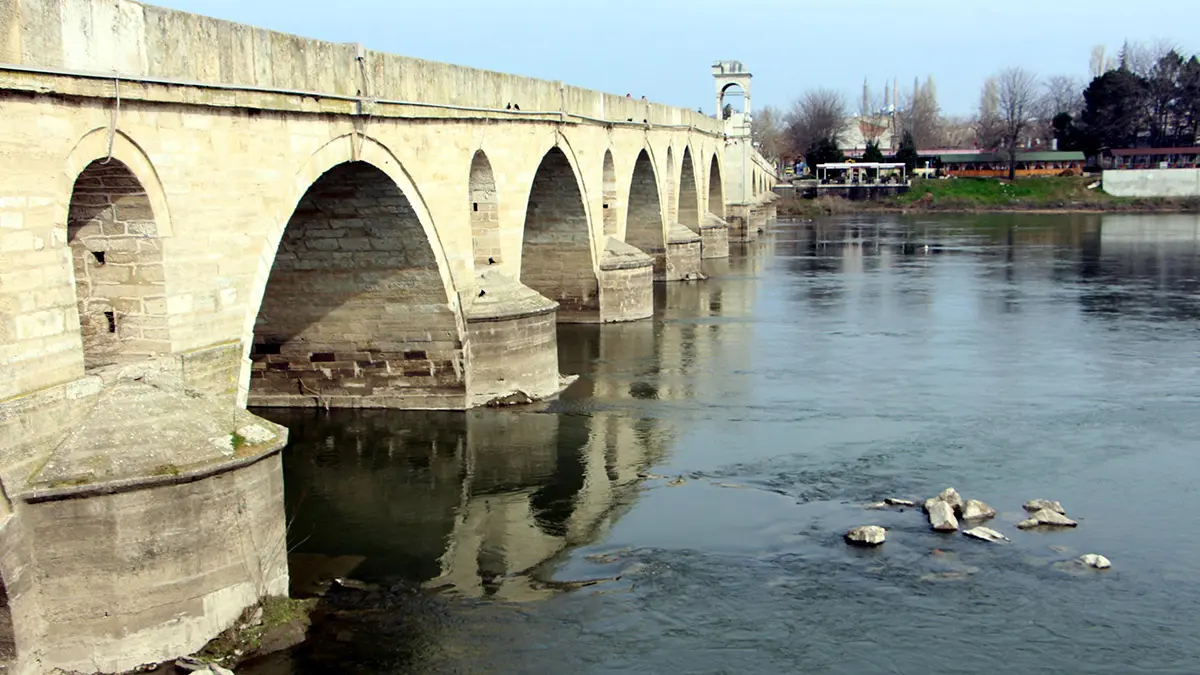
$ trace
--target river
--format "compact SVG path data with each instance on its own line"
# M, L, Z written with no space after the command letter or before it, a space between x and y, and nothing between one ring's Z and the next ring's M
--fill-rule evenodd
M249 673L1121 673L1196 673L1200 668L1200 586L1194 555L1200 554L1200 528L1194 524L1200 461L1200 216L1076 215L885 216L778 223L760 239L707 266L707 282L661 286L653 322L560 328L561 371L582 376L557 402L529 408L461 413L256 411L290 426L292 442L284 461L294 582L325 556L343 556L343 574L384 589L370 593L334 589L322 604L331 612L313 628L305 646L243 669ZM924 499L948 486L993 505L1000 515L989 525L1013 538L1001 546L933 532L919 510L867 510L863 505L890 496ZM1061 500L1079 528L1049 532L1018 531L1022 502L1039 497ZM847 527L875 523L889 528L888 542L876 550L850 549L840 538ZM1112 570L1084 572L1060 564L1090 551L1111 558ZM614 579L578 588L557 582Z

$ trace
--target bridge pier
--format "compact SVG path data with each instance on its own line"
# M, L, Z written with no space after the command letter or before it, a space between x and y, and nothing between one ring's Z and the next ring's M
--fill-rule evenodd
M663 280L668 282L697 280L703 277L700 272L701 248L701 236L680 223L672 223L668 233Z
M727 258L729 254L729 225L722 219L714 214L708 213L700 227L700 235L702 240L701 255L703 259Z
M556 303L545 298L533 290L498 272L487 271L478 278L479 291L465 294L463 312L467 327L467 338L465 356L468 391L467 407L483 406L511 396L516 403L544 399L557 395L563 386L558 369Z
M600 323L610 323L634 321L651 317L654 311L653 292L654 270L654 259L637 248L610 236L600 261Z
M0 412L0 438L8 448L45 461L33 474L5 475L6 496L0 500L0 571L15 632L16 659L8 672L121 672L195 651L264 597L287 595L288 581L282 469L279 454L287 439L287 430L237 407L232 399L222 403L184 387L179 379L178 360L173 358L104 369L72 382L7 401Z

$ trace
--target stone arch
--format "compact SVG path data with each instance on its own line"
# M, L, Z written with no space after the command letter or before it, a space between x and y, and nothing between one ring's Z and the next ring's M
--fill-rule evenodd
M598 282L593 265L592 239L587 210L581 185L571 161L562 147L555 145L544 154L536 170L530 189L523 227L520 281L544 296L560 303L559 321L571 321L581 313L592 314L599 310Z
M251 358L258 315L262 305L269 277L273 269L279 247L295 208L312 185L324 174L340 164L361 161L386 174L400 191L418 219L421 231L412 231L431 247L442 286L442 296L453 314L456 322L454 341L459 341L464 329L453 281L441 241L432 223L428 207L412 179L387 147L368 136L347 134L333 139L315 152L302 164L293 178L288 197L281 201L282 207L274 213L273 226L264 243L250 293L242 334L244 361L239 384L239 404L246 405L249 395L252 366Z
M626 242L655 258L655 265L661 269L666 251L665 228L662 217L663 212L659 192L659 185L653 163L647 151L643 148L635 161L631 176L626 221Z
M131 169L115 156L89 162L74 180L66 221L67 241L71 253L77 309L85 370L170 352L167 310L167 295L162 250L155 210L148 192Z
M701 224L698 202L698 184L691 152L689 147L684 147L681 165L680 186L678 202L678 222L691 229L697 229Z
M723 179L720 166L717 155L714 153L711 159L708 177L708 211L713 214L723 219L725 218L725 205Z
M665 178L666 184L666 218L668 225L678 221L677 206L677 194L675 174L675 164L673 148L668 147L666 158L666 174Z
M62 203L67 204L79 176L96 160L104 160L109 157L119 161L136 179L144 190L152 210L158 236L164 237L173 235L173 221L161 179L145 151L129 136L119 130L113 133L110 155L108 128L103 127L94 129L83 136L69 154L60 180L63 197Z
M474 154L470 168L469 185L470 218L475 266L479 269L502 262L499 222L499 208L497 191L491 164L484 152L480 150Z
M619 212L617 182L614 159L611 150L606 150L603 162L603 235L608 236L617 236L619 228L618 216Z
M737 82L728 82L720 89L717 116L723 118L724 116L724 106L729 104L732 113L744 113L748 112L748 105L749 93L743 85Z

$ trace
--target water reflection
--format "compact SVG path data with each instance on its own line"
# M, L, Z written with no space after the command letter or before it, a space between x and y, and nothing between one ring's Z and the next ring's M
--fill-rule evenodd
M705 261L707 283L660 285L654 322L562 328L561 370L582 376L560 401L535 409L442 413L346 412L327 415L262 411L292 427L293 446L285 456L292 543L300 553L364 556L353 576L372 580L407 579L453 591L413 594L444 609L440 615L374 595L321 626L293 672L1017 672L1185 672L1198 656L1188 609L1200 601L1200 587L1186 564L1200 548L1200 534L1145 526L1177 508L1195 471L1199 369L1196 347L1199 219L1195 216L1057 215L1024 214L832 220L785 224L724 261ZM865 521L861 503L891 495L924 496L949 484L985 498L1003 512L993 523L1013 536L1011 544L992 548L930 532L919 513L869 512L894 532L883 551L847 551L839 533ZM1014 528L1023 500L1046 494L1087 520L1070 533L1020 535ZM1051 543L1107 554L1117 566L1104 577L1067 580L1055 575ZM622 582L550 598L550 582L618 575ZM689 477L682 486L644 477L646 471ZM863 647L846 648L851 632Z

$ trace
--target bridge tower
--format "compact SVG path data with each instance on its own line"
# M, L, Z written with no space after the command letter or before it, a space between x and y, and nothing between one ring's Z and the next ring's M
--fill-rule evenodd
M751 211L755 206L754 202L760 191L756 187L758 179L766 174L766 164L753 146L751 136L751 87L752 75L742 62L734 60L722 60L712 64L718 117L722 115L726 96L731 88L739 88L744 96L744 110L731 112L724 122L725 146L723 176L731 241L752 239L755 231L750 226Z

